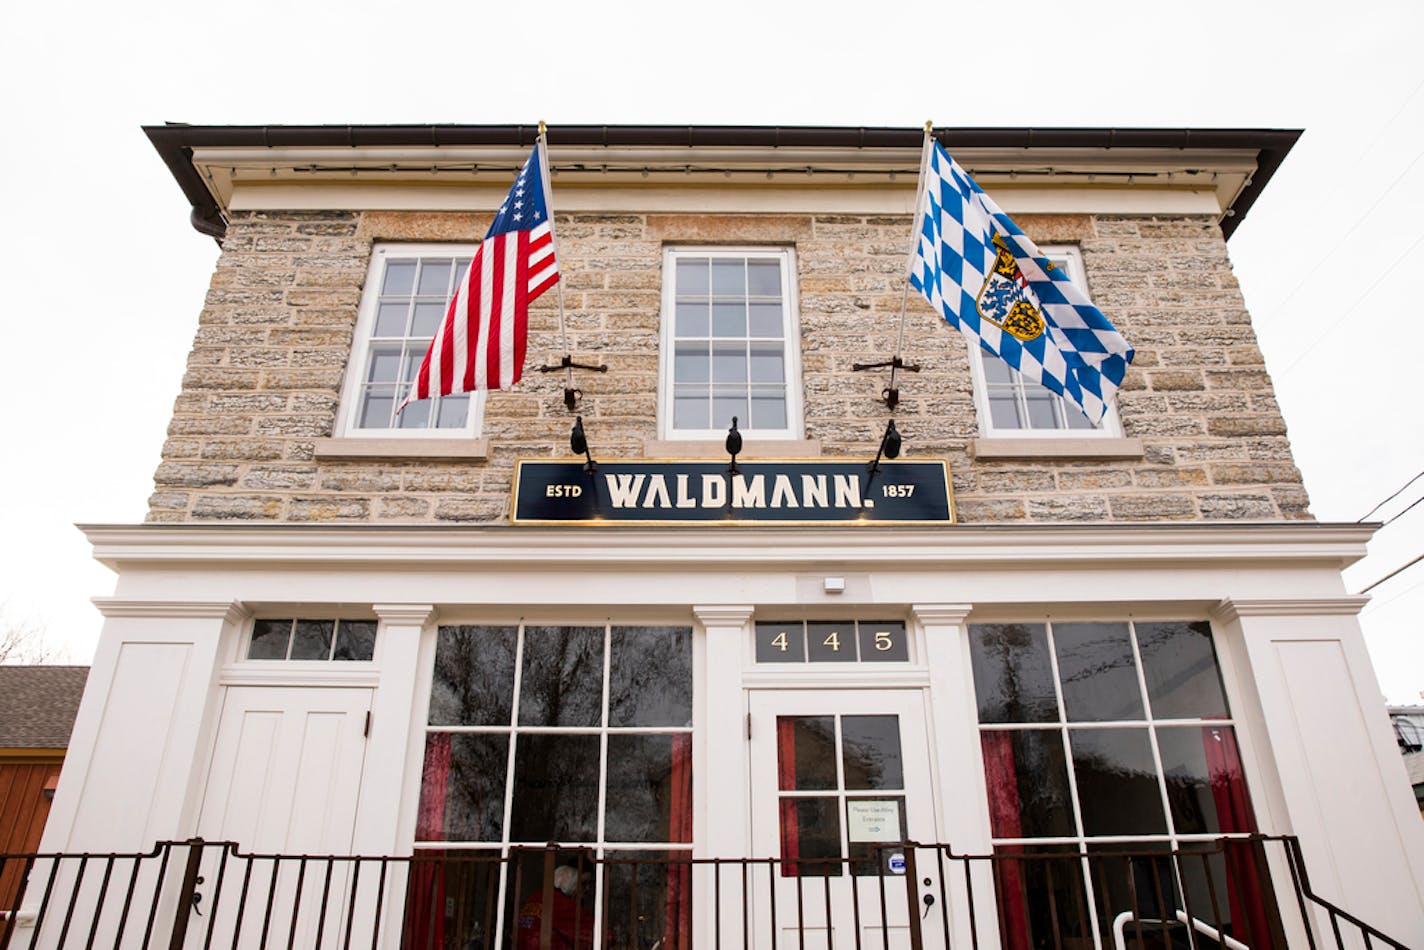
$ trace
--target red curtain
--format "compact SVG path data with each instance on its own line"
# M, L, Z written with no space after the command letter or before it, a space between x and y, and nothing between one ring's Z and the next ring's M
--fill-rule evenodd
M796 860L799 855L799 828L795 800L783 798L780 802L780 814L782 857L781 873L783 877L798 877ZM795 718L791 717L777 717L777 745L779 789L793 791L796 787Z
M668 838L671 842L686 843L692 841L692 787L691 736L686 733L672 736L670 783L671 787ZM681 861L687 852L671 852L668 873L663 947L667 950L688 950L690 946L690 918L691 908L690 865Z
M405 924L402 946L408 950L427 950L444 946L445 875L443 866L437 861L412 862L408 888ZM434 733L427 736L416 832L416 841L435 841L444 839L444 824L451 760L451 734ZM443 857L443 852L422 852L433 858Z
M981 735L992 831L995 838L1018 838L1022 834L1017 774L1013 751L1013 733L1006 731L983 731ZM1029 942L1022 870L1017 859L1022 853L1022 846L1001 846L994 849L996 858L994 862L1002 945L1007 950L1028 950Z
M1218 830L1223 834L1256 833L1257 827L1247 791L1234 732L1229 726L1203 726L1203 744L1212 794L1218 818ZM1247 841L1228 842L1225 846L1228 902L1235 937L1253 947L1274 946L1261 875L1264 870L1258 862L1258 849L1254 843Z

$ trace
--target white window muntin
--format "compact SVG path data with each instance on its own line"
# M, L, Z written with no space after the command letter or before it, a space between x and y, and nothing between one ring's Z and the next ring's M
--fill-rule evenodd
M738 416L738 429L751 438L802 438L800 342L793 249L787 248L755 247L674 247L665 249L660 350L659 432L667 439L717 439L725 436L733 414ZM702 259L709 261L709 271L720 262L743 261L749 277L739 301L746 310L746 331L738 336L724 324L718 331L716 309L719 302L736 306L734 294L721 299L716 287L679 287L679 261L689 264ZM750 280L750 271L758 264L775 263L779 269L779 290L776 294ZM708 410L706 424L678 424L678 395L684 397L684 409L700 398ZM679 304L706 307L706 328L678 322ZM718 379L718 354L723 356L720 367L746 379ZM773 334L771 316L772 306L779 306L779 326ZM779 359L781 380L773 377ZM773 424L765 423L769 409Z
M972 345L970 361L976 409L982 435L1009 438L1121 438L1122 432L1115 405L1111 404L1100 426L1094 428L1077 408L1038 384L1027 381L1000 359L984 351L981 346ZM1043 255L1064 269L1079 287L1087 286L1078 249L1071 247L1041 248Z
M398 418L393 414L421 363L457 285L479 245L473 244L387 244L374 247L362 298L343 390L337 432L338 436L393 438L474 437L480 433L485 395L481 392L424 400L411 404ZM443 287L438 287L440 272L444 275Z

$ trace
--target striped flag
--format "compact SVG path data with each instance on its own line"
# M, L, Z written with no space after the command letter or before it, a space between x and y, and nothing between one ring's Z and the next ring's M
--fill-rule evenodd
M464 276L418 372L412 388L400 408L416 400L480 390L509 388L521 378L526 354L529 304L559 280L546 187L544 141L541 136L505 199Z

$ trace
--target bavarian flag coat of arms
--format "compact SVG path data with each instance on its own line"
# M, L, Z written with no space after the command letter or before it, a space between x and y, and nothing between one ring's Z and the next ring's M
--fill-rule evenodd
M1063 270L1052 262L928 133L922 160L914 240L909 262L909 282L947 321L1031 382L1042 385L1078 408L1094 426L1100 424L1135 351Z

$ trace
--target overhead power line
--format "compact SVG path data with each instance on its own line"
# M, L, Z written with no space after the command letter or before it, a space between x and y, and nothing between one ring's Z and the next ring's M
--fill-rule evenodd
M1424 495L1417 499L1402 510L1398 512L1386 520L1381 524L1381 528L1390 524L1424 501Z
M1396 498L1422 477L1424 477L1424 469L1417 473L1407 482L1392 494L1377 504L1361 518L1357 519L1357 523L1363 522L1385 505Z
M1424 554L1420 554L1407 563L1375 581L1358 592L1358 594L1364 594L1424 560Z

